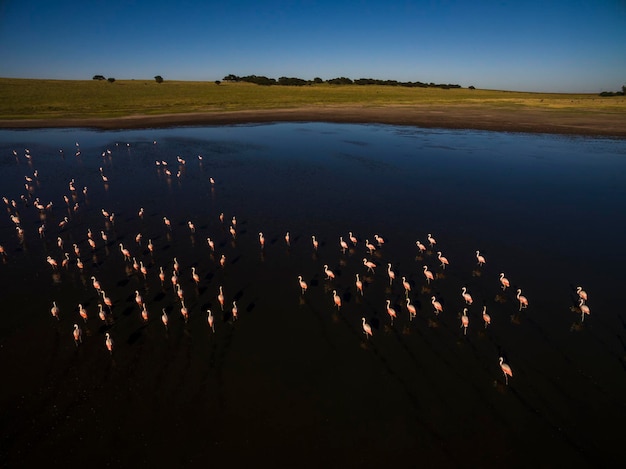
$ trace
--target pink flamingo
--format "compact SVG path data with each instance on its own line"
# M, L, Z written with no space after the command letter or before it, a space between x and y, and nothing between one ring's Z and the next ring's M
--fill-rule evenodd
M473 299L472 297L467 291L466 287L462 287L462 296L466 303L466 304L470 305L473 303Z
M362 319L362 327L367 339L369 336L372 336L372 330L371 326L367 323L365 318L363 316Z
M356 282L355 280L356 287L358 292L363 296L363 284L359 277L359 275L357 272L356 277Z
M424 274L427 280L428 285L432 279L433 281L434 277L434 276L432 272L428 270L428 268L425 264L423 267Z
M407 309L409 313L410 321L416 316L416 308L415 306L411 304L411 302L410 298L407 297L406 300L407 305Z
M438 253L437 251L438 259L440 260L442 269L445 269L445 266L449 264L449 262L447 258L442 256L442 252L440 250Z
M486 261L484 257L479 253L481 252L477 250L476 252L476 256L478 263L479 267L480 266L484 265Z
M388 298L386 301L386 308L387 312L390 317L391 321L392 326L393 325L393 321L397 316L396 312L390 305L391 302Z
M431 302L435 310L435 314L438 315L441 311L442 313L443 309L441 304L438 300L437 302L435 295L431 297Z
M584 321L585 315L589 315L590 313L590 308L585 304L585 300L582 298L580 298L579 306L581 313L581 322Z
M307 283L303 280L302 276L298 276L298 279L301 290L303 295L304 295L308 287Z
M467 314L467 308L464 308L462 313L461 320L461 327L465 328L464 329L464 335L466 335L467 328L469 324L469 318Z
M502 371L505 377L505 384L508 385L508 378L509 376L513 377L512 371L509 365L505 363L503 357L499 357L499 363Z
M516 297L518 300L520 305L519 310L520 311L523 309L528 307L528 300L525 296L521 295L522 291L523 290L519 289L518 288Z
M504 290L511 285L508 279L506 278L504 273L500 273L500 280L502 287L503 291Z
M485 329L491 323L491 319L490 315L486 312L486 306L483 307L482 316L485 325Z

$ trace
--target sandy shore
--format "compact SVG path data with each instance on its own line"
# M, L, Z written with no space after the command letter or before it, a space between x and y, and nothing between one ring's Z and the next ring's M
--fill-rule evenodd
M151 116L137 115L118 118L97 118L0 120L0 128L32 128L77 127L107 129L121 129L200 125L219 125L253 123L309 121L348 123L376 123L396 125L405 125L434 128L487 130L500 131L618 137L626 137L626 115L606 112L566 112L528 109L508 110L471 106L393 106L379 107L317 107L223 112L167 114Z

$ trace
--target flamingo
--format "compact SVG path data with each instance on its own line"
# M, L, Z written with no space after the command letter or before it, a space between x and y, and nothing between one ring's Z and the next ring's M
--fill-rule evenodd
M441 266L444 270L446 265L449 265L449 262L447 258L442 256L442 252L441 251L437 251L438 259L439 259L441 263Z
M432 248L436 243L435 237L434 239L430 233L427 236L428 241L431 247Z
M435 314L437 315L444 310L440 302L436 300L436 297L434 296L431 297L431 302L435 310Z
M416 246L417 246L420 253L422 253L426 251L426 246L423 244L418 240L416 242Z
M76 346L78 346L82 341L82 332L78 324L74 324L73 329L73 335Z
M234 241L235 238L236 240L236 231L234 226L232 224L229 228L229 231Z
M380 236L376 234L374 234L374 238L376 241L379 247L381 247L384 243L385 242L383 238Z
M461 320L461 327L465 328L464 329L464 335L466 335L467 328L469 324L469 318L467 315L467 308L464 308L462 313Z
M477 250L476 252L476 256L478 263L479 267L480 266L484 265L486 261L484 257L479 253L481 252Z
M151 239L149 239L147 247L151 254L153 254L154 250L154 246Z
M101 291L102 297L103 297L103 301L108 308L110 309L112 306L112 300L108 297L104 291Z
M314 235L312 237L312 242L314 250L316 250L317 251L319 243Z
M180 300L182 301L184 298L184 293L180 285L181 284L176 284L177 294Z
M99 313L98 314L100 319L104 322L106 322L106 314L101 303L98 303L99 311Z
M366 247L368 250L371 256L376 249L376 248L373 244L368 241L370 240L366 240L365 243Z
M337 294L336 290L333 290L332 295L333 293L333 300L336 307L337 305L338 310L340 310L341 306L341 299L339 295Z
M223 293L223 288L221 285L219 288L218 300L221 306L222 312L224 309L224 303L225 299Z
M135 257L133 257L133 268L135 271L139 271L140 267L140 265L138 261L137 261Z
M407 297L406 300L407 305L407 309L409 313L410 321L416 316L416 308L415 306L411 304L411 302L410 298Z
M199 286L200 279L199 275L196 272L196 271L195 267L192 267L192 277L197 286L198 284Z
M349 238L350 240L353 244L355 246L357 245L358 241L356 237L356 235L355 237L351 231L349 233Z
M83 306L81 304L78 305L80 315L83 319L86 324L88 317L87 312Z
M521 311L523 309L528 307L528 301L526 297L522 295L521 294L522 290L518 288L516 298L517 298L520 304L519 311Z
M189 315L187 307L185 305L183 300L181 300L181 312L186 324L188 321Z
M174 257L173 260L173 268L177 275L179 273L179 269L180 267L176 257Z
M144 302L143 307L141 314L142 318L144 322L148 322L148 317L149 315L145 304Z
M290 246L290 233L288 232L287 231L284 237L285 241L287 246Z
M329 280L333 280L335 279L335 275L333 271L328 268L328 265L324 265L323 267L326 275L326 279Z
M213 332L215 332L214 325L214 317L211 310L209 309L207 310L208 316L207 321Z
M508 376L513 376L512 371L509 365L505 363L503 357L499 357L499 363L502 371L505 377L505 384L508 385Z
M263 249L264 248L265 240L264 236L262 232L259 232L259 241L261 249Z
M147 269L143 263L143 261L140 261L140 271L144 277L144 280L147 276Z
M58 265L57 261L50 256L47 256L47 261L52 267L55 271L58 267Z
M55 301L53 301L53 305L50 311L51 311L52 316L56 318L58 320L60 320L59 313L59 309Z
M585 301L589 300L588 299L588 296L586 290L585 292L581 286L578 286L576 289L576 293L578 294L579 298Z
M365 318L363 316L362 319L362 327L367 339L370 336L372 336L372 330L371 326L367 323Z
M345 254L346 250L348 249L348 245L346 241L345 242L342 236L340 236L340 247L343 254Z
M162 310L161 320L164 325L165 329L167 330L168 326L169 318L164 307Z
M130 251L126 248L124 247L122 243L119 244L120 249L126 261L130 261L131 260L131 256Z
M141 245L142 235L141 233L138 233L135 238L136 244Z
M486 306L483 306L482 317L484 321L485 327L486 329L489 324L490 326L491 319L490 315L486 312L487 308Z
M471 305L473 303L473 299L472 297L467 291L466 287L462 287L461 292L462 290L462 296L465 301L467 305Z
M500 280L502 287L503 291L504 290L511 285L508 279L506 278L504 273L500 273Z
M388 263L387 273L388 273L390 284L390 286L395 278L395 273L392 269L392 264L390 263Z
M137 289L135 292L135 300L139 307L142 307L143 303L143 300L141 296L138 291Z
M434 276L432 272L428 270L428 268L425 264L423 267L423 272L427 280L428 285L432 279L433 281L434 277Z
M80 258L77 258L76 260L76 264L79 270L82 271L84 267L84 266Z
M226 258L224 254L222 254L220 258L220 261L219 261L222 268L224 267L226 262Z
M408 298L409 292L411 291L411 287L410 283L405 279L407 278L403 276L402 279L403 286L405 290L406 297Z
M99 282L96 278L97 277L93 276L91 278L93 287L99 292L101 291L101 286Z
M365 258L363 258L363 263L367 268L369 272L370 270L373 274L374 273L374 269L376 266L375 262L369 261Z
M110 353L111 354L112 354L113 348L113 341L110 336L110 333L106 332L105 337L106 335L105 342L106 347Z
M233 305L231 311L233 319L233 321L237 320L238 314L238 309L236 303L236 301L233 301Z
M171 230L171 222L167 217L163 217L163 221L165 225L168 230Z
M585 300L582 298L580 298L579 306L581 313L581 322L585 320L584 319L585 315L589 315L590 313L590 308L585 304Z
M209 237L207 237L207 243L210 249L214 252L215 250L215 245L213 240Z
M391 319L391 323L393 326L393 319L397 317L396 311L390 306L391 301L388 298L386 301L386 308L387 312Z
M196 230L195 231L195 226L193 222L192 221L188 221L188 227L191 233L194 234Z
M363 297L363 284L359 277L359 276L358 272L356 275L356 279L355 284L356 284L357 292L358 290Z
M303 280L302 276L298 276L298 280L303 296L306 291L308 287L307 283Z

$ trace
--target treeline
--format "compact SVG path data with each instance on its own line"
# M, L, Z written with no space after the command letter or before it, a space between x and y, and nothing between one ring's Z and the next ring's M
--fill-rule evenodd
M626 94L626 85L621 86L621 92L619 91L615 92L609 91L602 91L599 95L603 97L618 96L625 96Z
M223 81L230 82L245 82L268 86L276 85L289 86L303 86L326 83L333 85L379 85L392 86L415 87L420 87L424 88L431 87L446 89L461 88L459 84L442 84L415 82L402 82L394 80L384 80L369 78L361 78L353 80L345 77L334 78L325 81L317 77L312 80L305 80L300 78L290 77L281 77L277 79L262 76L252 75L241 77L231 74L223 77Z

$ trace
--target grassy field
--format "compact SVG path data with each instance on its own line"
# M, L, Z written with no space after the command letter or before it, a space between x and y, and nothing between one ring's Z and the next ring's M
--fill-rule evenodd
M337 85L319 84L301 87L283 86L262 86L246 83L227 83L175 81L166 81L160 84L152 80L121 80L113 82L88 80L48 80L0 78L0 120L22 119L97 118L184 113L329 106L362 106L373 107L385 105L476 106L504 109L538 109L581 112L625 113L626 99L622 97L601 97L595 94L571 94L537 93L461 89L415 88L369 85Z

